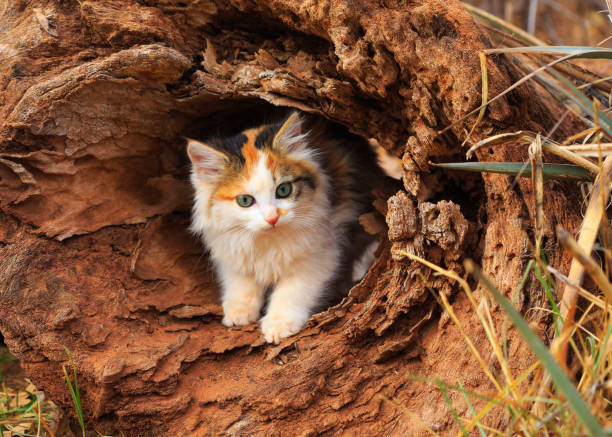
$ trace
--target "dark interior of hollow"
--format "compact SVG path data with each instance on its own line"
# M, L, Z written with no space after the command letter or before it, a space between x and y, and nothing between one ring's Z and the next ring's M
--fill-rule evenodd
M278 120L284 116L292 108L274 106L257 99L258 100L249 100L232 102L231 107L216 112L212 114L208 114L201 118L195 118L188 127L185 133L185 137L201 140L205 140L213 136L219 136L223 137L232 135L252 127Z

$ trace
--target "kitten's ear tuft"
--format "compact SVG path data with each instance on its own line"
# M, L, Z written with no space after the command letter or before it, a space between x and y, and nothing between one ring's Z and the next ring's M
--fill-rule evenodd
M302 120L298 111L293 111L276 134L273 140L273 148L289 153L298 151L303 149L307 146L306 133L303 132Z
M187 151L195 172L199 177L206 178L210 178L218 176L221 174L227 165L227 158L223 153L206 144L193 140L189 139Z

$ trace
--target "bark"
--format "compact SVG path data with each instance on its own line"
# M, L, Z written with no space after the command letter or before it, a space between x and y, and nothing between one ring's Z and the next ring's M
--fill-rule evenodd
M284 0L86 1L0 0L0 329L10 349L20 359L28 376L55 401L70 410L71 401L60 369L67 364L66 347L74 354L87 424L104 433L124 431L128 435L313 435L318 434L427 435L424 424L445 435L456 431L456 425L438 389L405 376L437 377L485 393L493 389L468 351L457 329L439 309L426 286L450 296L456 313L490 364L495 362L469 303L455 284L402 257L404 248L463 275L462 258L475 258L506 294L513 295L529 257L534 214L531 183L504 176L471 176L433 171L427 162L462 159L463 124L440 136L437 132L481 103L479 52L491 43L457 1L331 0L308 3ZM374 139L404 162L403 189L378 186L376 207L386 218L375 265L342 303L313 317L303 331L275 346L265 344L256 325L229 330L221 325L216 283L201 245L187 232L191 197L183 138L243 126L273 106L295 107L339 122L357 134ZM555 111L535 88L524 86L491 105L472 138L521 129L541 130L554 124ZM547 259L562 270L567 266L550 230L558 224L574 230L580 218L577 192L571 184L546 182ZM516 72L503 57L488 62L490 97L497 94L516 80ZM509 339L512 371L518 372L534 361L512 330ZM520 310L546 305L543 293L531 279L515 303ZM526 150L512 146L477 152L480 160L525 160ZM509 420L500 409L487 415L484 424L501 427ZM449 394L458 405L464 405L458 392ZM494 319L503 320L503 313L494 308ZM458 414L470 417L469 410L458 408Z

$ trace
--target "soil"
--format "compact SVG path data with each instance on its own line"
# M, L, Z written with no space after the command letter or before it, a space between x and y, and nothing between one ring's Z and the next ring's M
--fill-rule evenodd
M531 182L498 175L470 176L434 170L428 162L463 160L462 142L475 117L441 135L437 133L481 103L479 51L490 46L489 39L457 1L334 0L303 2L280 0L167 0L156 2L141 0L19 0L0 3L0 206L0 332L32 381L68 411L72 401L61 376L67 348L74 354L87 424L106 434L147 435L427 435L426 426L445 436L457 432L457 426L437 386L407 376L461 383L468 390L491 393L493 387L465 346L462 336L428 291L449 295L456 315L494 371L494 358L474 311L458 286L402 255L406 250L463 275L462 259L474 258L507 296L513 295L530 256L534 208ZM340 304L312 317L304 330L277 346L265 344L256 324L230 330L221 325L216 281L203 248L187 231L191 198L184 138L237 129L273 112L277 106L295 108L324 117L378 143L403 162L403 187L377 186L381 246L367 275ZM559 112L538 89L526 84L491 105L472 136L475 141L496 133L550 128ZM552 230L558 224L576 230L580 221L578 190L570 183L546 182L546 239L544 247L550 263L565 272L569 258L558 249ZM547 305L543 291L530 279L516 301L516 307L546 329L550 323L545 314L526 309ZM519 75L504 57L488 60L490 97L506 89ZM512 328L508 334L511 369L515 376L534 361ZM513 145L477 151L478 160L523 161L527 150ZM501 428L510 421L503 410L493 410L482 423ZM449 394L460 416L472 417L459 392ZM493 319L501 324L503 312L492 306Z

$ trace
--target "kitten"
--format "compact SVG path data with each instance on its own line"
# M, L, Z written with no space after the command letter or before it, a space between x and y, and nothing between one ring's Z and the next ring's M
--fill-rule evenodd
M382 174L376 163L376 157L368 143L349 133L343 128L293 112L284 121L247 130L230 138L216 139L205 144L194 140L188 140L188 154L192 164L191 179L195 192L191 230L201 236L209 251L222 285L223 325L246 325L259 319L267 288L272 289L265 315L261 320L261 329L267 342L278 343L280 339L297 333L312 314L327 303L333 286L344 286L347 292L350 285L350 257L348 253L358 217L371 202L370 187Z

